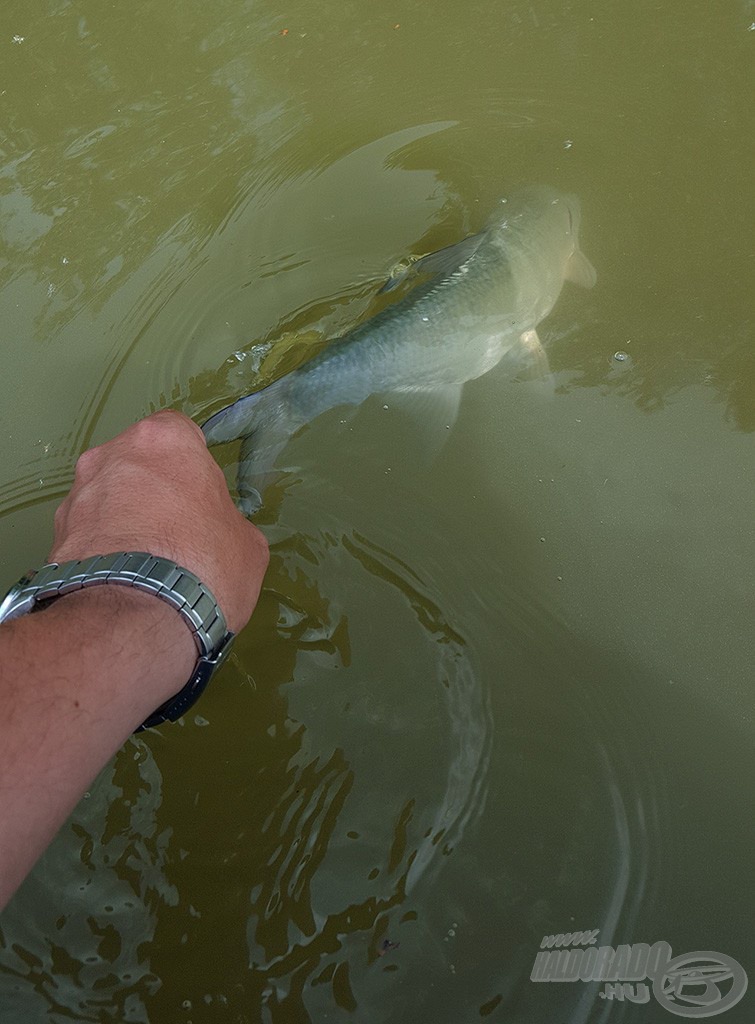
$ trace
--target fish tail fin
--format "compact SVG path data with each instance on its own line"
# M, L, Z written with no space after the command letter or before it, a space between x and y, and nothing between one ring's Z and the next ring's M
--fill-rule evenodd
M286 428L285 417L278 417L275 423L265 424L243 439L237 473L238 506L245 515L250 516L257 512L262 506L262 493L275 476L274 467L278 457L290 439L292 433Z
M262 506L261 492L270 481L277 458L295 431L302 425L301 417L297 417L286 398L285 386L279 381L257 392L242 398L218 412L203 424L202 429L209 445L243 438L237 480L241 510L249 516Z

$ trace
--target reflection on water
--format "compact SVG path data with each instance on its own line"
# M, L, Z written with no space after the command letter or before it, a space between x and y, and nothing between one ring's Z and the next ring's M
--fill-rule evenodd
M3 984L2 1000L4 1020L68 1019L95 1022L115 1013L120 1020L147 1021L143 1004L159 987L159 979L152 973L143 951L154 940L157 907L176 903L177 893L165 878L165 864L170 852L170 828L158 826L156 812L162 798L160 770L143 741L132 741L111 767L99 777L76 814L35 870L36 910L14 919L12 911L4 919L0 937Z
M445 792L431 827L426 830L423 843L409 855L408 892L435 863L436 871L439 866L439 850L448 855L462 838L466 825L482 813L484 800L492 734L489 705L484 684L475 677L464 640L443 621L441 611L415 587L422 582L408 567L364 539L343 537L343 545L367 571L399 588L409 602L420 624L439 645L437 656L437 677L446 691L449 749L445 759Z
M283 600L283 632L297 631L299 648L320 654L320 673L313 676L300 666L288 701L308 726L302 737L302 764L265 827L275 824L269 840L278 860L270 885L253 892L249 935L251 964L259 978L261 999L271 1008L305 1007L309 987L319 990L327 981L337 1006L364 1005L358 994L363 959L378 964L383 941L396 942L401 919L415 920L417 911L405 912L416 891L429 891L436 873L461 839L465 828L482 810L492 727L483 683L474 676L462 638L445 617L427 584L411 567L357 533L344 534L341 523L324 520L320 509L316 536L301 529L275 549L285 564L284 577L275 572L277 592L290 592L292 582L306 600ZM416 650L413 668L385 652L378 678L365 653L375 643L384 644L385 636L350 613L347 620L334 610L353 607L355 592L373 609L380 607L397 652ZM313 594L311 576L316 571L328 590L329 632L321 599ZM327 685L322 673L324 651L331 671L338 667L338 677ZM286 843L281 843L281 822L287 823ZM325 748L318 761L308 760L312 752Z
M10 120L3 206L7 262L3 284L32 267L47 287L47 300L36 322L40 336L51 333L84 308L99 309L160 243L180 238L200 247L249 167L250 148L285 141L275 124L282 103L238 56L228 37L228 17L239 15L238 4L217 4L212 14L194 3L178 34L170 18L156 17L148 5L106 17L95 5L73 18L66 3L50 4L50 32L36 26L17 47L6 47L9 77L5 94L15 100L41 66L46 79L30 120L15 114ZM254 12L258 31L269 32L271 18ZM77 242L83 231L90 242L84 249ZM29 18L18 12L17 21L29 23ZM208 157L202 164L195 159L200 152ZM216 197L213 212L206 196Z

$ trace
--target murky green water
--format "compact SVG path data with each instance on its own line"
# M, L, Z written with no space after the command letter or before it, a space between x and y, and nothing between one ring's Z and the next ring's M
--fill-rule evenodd
M669 942L675 954L707 950L732 956L753 974L753 450L755 394L751 299L752 200L748 70L753 4L556 2L346 4L241 2L109 5L51 0L40 8L10 0L0 16L0 331L0 566L6 583L46 556L54 507L68 487L76 454L153 409L171 404L199 417L258 384L281 354L280 335L335 333L358 321L396 260L449 243L481 225L501 192L519 183L546 182L582 197L582 245L599 272L594 292L567 287L542 332L555 376L555 395L500 369L466 387L458 426L429 467L391 419L367 409L347 428L329 413L292 441L285 462L296 468L270 490L261 518L274 554L262 604L222 676L184 724L130 742L104 773L1 919L0 998L3 1022L468 1022L655 1024L675 1017L659 1004L600 999L600 983L529 981L543 934L600 928L600 944ZM752 992L719 1019L751 1021Z

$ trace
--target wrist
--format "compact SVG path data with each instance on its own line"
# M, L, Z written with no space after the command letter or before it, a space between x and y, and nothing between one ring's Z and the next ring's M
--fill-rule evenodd
M133 588L115 585L102 585L65 593L41 608L30 617L43 619L46 629L62 626L61 634L72 629L75 635L68 640L83 653L95 659L103 671L114 669L117 674L127 669L130 678L129 689L136 691L143 688L148 695L149 710L172 696L188 678L197 660L197 646L188 624L176 610L153 594ZM134 678L137 670L142 672L142 679Z
M55 637L57 675L69 694L82 696L94 715L100 700L111 711L122 704L125 715L124 725L131 731L159 705L174 695L190 676L197 659L197 648L189 628L175 609L153 595L130 588L113 585L102 585L65 594L15 623L33 633ZM80 686L71 687L67 684L81 663L81 679L94 682L84 693Z
M135 593L157 598L169 609L179 613L194 640L197 656L190 676L170 700L160 702L139 728L144 728L176 720L192 706L204 690L209 680L230 649L233 633L228 631L224 617L212 593L192 572L170 560L143 552L115 552L61 563L53 562L29 573L10 589L0 603L0 622L16 619L31 611L38 611L55 603L62 597L105 588L114 592ZM128 660L136 667L145 654L144 636L134 638L135 649L129 649ZM142 602L135 607L143 612L147 606ZM159 615L150 601L152 616ZM159 647L164 638L158 636L156 643ZM62 635L66 639L69 635L63 628Z

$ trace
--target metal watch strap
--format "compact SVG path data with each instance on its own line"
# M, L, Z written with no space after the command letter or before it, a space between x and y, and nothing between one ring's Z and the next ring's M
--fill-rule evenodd
M33 610L37 605L81 589L104 584L127 586L152 594L167 602L179 612L189 626L197 646L199 657L191 678L177 694L157 708L136 731L169 721L174 721L193 705L205 688L212 674L228 653L234 634L228 631L224 616L211 592L193 573L169 560L143 552L120 552L64 563L50 563L22 578L0 604L0 622L13 619Z

